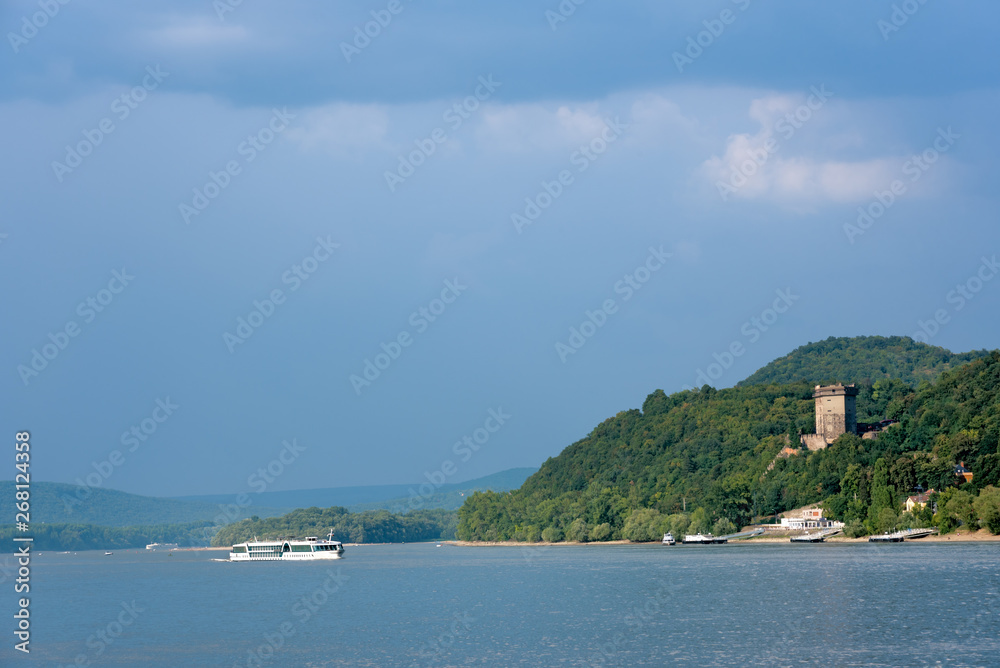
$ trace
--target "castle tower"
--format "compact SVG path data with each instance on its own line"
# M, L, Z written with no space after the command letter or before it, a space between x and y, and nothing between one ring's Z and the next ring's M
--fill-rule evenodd
M840 435L846 433L856 433L857 429L856 406L856 398L859 392L853 383L847 386L840 384L825 386L816 386L814 391L816 434L823 437L827 443L831 443Z

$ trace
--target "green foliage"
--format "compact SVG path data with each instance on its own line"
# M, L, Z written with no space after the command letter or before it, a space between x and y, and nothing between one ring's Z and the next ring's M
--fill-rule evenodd
M819 384L838 382L872 386L882 379L899 381L913 389L922 381L934 381L939 375L976 359L988 356L988 351L975 351L956 355L945 349L917 342L908 337L869 337L830 337L824 341L801 346L791 353L770 363L739 383L738 386L761 384L808 382ZM880 398L879 410L884 410L895 396L894 392ZM883 392L891 388L891 384L881 385Z
M844 534L850 538L857 538L869 535L869 532L861 520L855 518L846 523L844 529Z
M598 425L589 435L547 461L520 489L507 493L484 492L471 496L459 511L458 537L469 540L503 539L530 540L528 527L552 527L567 534L578 519L592 540L653 540L665 529L677 535L710 531L723 518L737 529L754 519L819 502L831 518L871 531L908 522L930 523L929 509L901 519L902 503L916 488L954 489L956 458L962 458L977 477L965 488L970 500L983 484L979 472L991 483L1000 475L1000 352L994 352L954 370L941 373L934 384L923 382L916 391L901 382L883 382L860 388L858 414L870 414L880 406L896 405L899 422L869 441L847 433L824 450L779 456L793 432L814 418L812 391L817 380L787 385L754 385L718 390L709 387L667 395L659 389L648 396L641 410L624 411ZM971 500L964 508L944 513L934 521L945 527L972 520ZM924 348L909 346L910 353L931 354Z
M982 489L974 502L974 508L981 525L986 528L994 535L1000 534L1000 488L990 486Z
M176 543L181 547L206 546L215 530L211 522L196 522L183 524L117 527L98 526L89 524L52 524L40 523L32 524L33 545L35 550L68 551L123 549L143 549L149 543ZM13 537L21 535L13 525L0 525L0 540L7 544Z
M610 524L606 523L603 523L594 527L589 536L589 541L605 541L610 539L612 535L612 530Z
M687 534L690 524L690 520L687 514L679 513L668 515L667 522L667 532L670 532L678 540L682 539L685 534Z
M879 533L892 532L898 529L899 517L893 508L889 507L884 507L876 513L871 521L870 526L872 533Z
M440 509L417 511L406 514L392 514L384 510L353 513L342 507L322 509L314 507L295 511L280 517L264 519L252 518L223 527L212 540L212 546L227 546L256 538L326 536L332 527L335 539L347 543L370 543L413 542L453 538L457 519L455 512Z
M586 522L583 518L576 518L571 524L566 533L566 541L585 542L588 534Z
M973 531L978 530L978 518L973 503L975 497L969 492L955 488L948 488L938 495L937 504L939 509L937 520L939 527L946 526L951 530L961 525Z
M883 515L882 511L889 510L895 522L895 514L892 509L896 506L893 489L889 482L889 470L884 458L879 458L874 464L872 476L872 497L868 512L868 517L874 528L883 526L883 520L889 515ZM876 529L882 531L886 529Z
M563 532L559 529L555 527L548 527L542 531L541 536L542 540L546 542L558 542L562 540Z
M663 520L659 512L653 509L644 508L633 510L627 519L622 532L622 537L633 542L646 542L661 539L662 534L660 530Z
M711 530L711 524L709 516L704 508L699 507L690 517L689 531L696 533L709 533Z
M722 536L738 532L737 531L737 527L727 518L723 517L716 521L713 527L712 533L716 536Z

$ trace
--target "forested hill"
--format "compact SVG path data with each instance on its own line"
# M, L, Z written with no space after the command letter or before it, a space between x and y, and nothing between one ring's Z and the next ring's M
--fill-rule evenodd
M190 523L216 519L223 510L216 504L136 495L116 490L33 480L31 487L31 508L33 521L51 524L82 524L115 527L123 527ZM266 517L282 514L289 509L262 507L258 504L234 510L236 517L226 517L227 521L255 515ZM0 481L0 492L7 498L14 499L15 481ZM235 495L228 502L233 503Z
M995 353L940 375L936 383L915 389L900 381L881 382L878 391L867 386L858 398L858 415L888 415L901 421L872 441L846 435L825 450L777 457L787 443L798 445L798 434L814 430L812 390L815 381L781 385L751 385L722 390L685 391L668 396L659 390L648 396L641 410L626 410L600 424L591 434L548 461L518 490L511 493L478 493L459 510L458 538L470 540L559 540L654 539L660 531L688 529L726 531L758 517L826 500L834 517L860 523L869 531L899 521L898 506L916 484L941 490L955 484L954 463L964 460L976 475L966 495L1000 480L1000 351Z
M826 384L832 382L871 384L880 379L899 379L914 388L923 380L933 381L942 373L989 354L985 350L956 354L942 348L915 341L908 337L867 336L863 337L831 337L823 341L805 345L763 367L736 385L741 386L761 384L807 382L814 384Z

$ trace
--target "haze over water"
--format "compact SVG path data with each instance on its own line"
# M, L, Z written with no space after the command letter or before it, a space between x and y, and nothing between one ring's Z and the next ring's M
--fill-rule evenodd
M31 659L21 665L70 665L81 655L94 666L246 666L689 665L693 666L898 665L996 666L1000 661L1000 545L911 543L898 545L746 545L665 547L654 545L465 548L424 544L348 547L347 559L331 563L226 563L214 561L226 552L144 552L43 554L34 561L33 636ZM96 633L123 616L123 604L138 612L99 656ZM293 631L272 655L265 637L275 644L285 621ZM12 662L9 642L0 651L0 665ZM337 591L318 606L324 582Z

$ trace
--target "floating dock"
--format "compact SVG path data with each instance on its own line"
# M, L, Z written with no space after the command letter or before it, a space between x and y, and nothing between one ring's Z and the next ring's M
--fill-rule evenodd
M815 543L824 542L826 538L836 535L842 532L842 528L832 528L813 533L809 533L798 536L794 536L790 538L790 542L798 542Z
M914 540L938 533L938 528L923 528L921 529L910 529L879 535L873 535L868 537L868 542L884 543L889 542L893 543L902 542L907 539Z

